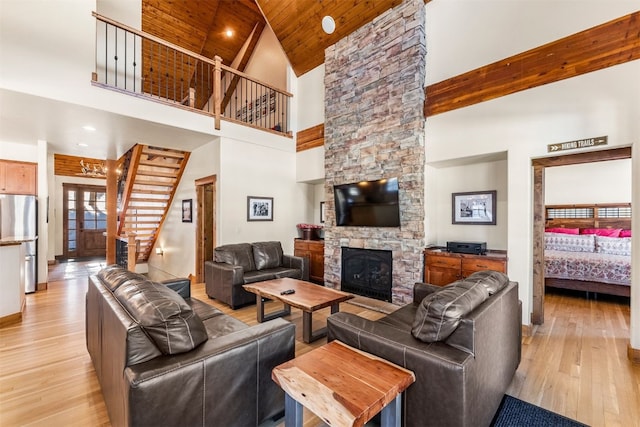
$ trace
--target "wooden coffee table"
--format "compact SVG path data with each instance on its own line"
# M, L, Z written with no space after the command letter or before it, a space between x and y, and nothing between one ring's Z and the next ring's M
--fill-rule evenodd
M289 315L293 306L303 311L303 339L306 344L326 336L326 327L312 332L312 312L330 306L332 314L338 312L340 303L353 298L351 294L325 287L305 281L288 278L281 278L272 280L258 282L242 286L246 290L256 294L257 312L257 319L259 323L278 317ZM264 298L281 301L284 305L284 309L264 315ZM281 292L292 289L295 293L282 295Z
M275 367L272 372L272 378L285 392L285 427L303 427L303 405L330 426L362 426L381 410L381 427L391 426L399 427L401 419L401 393L415 381L415 373L380 358L353 348L338 341L333 341Z

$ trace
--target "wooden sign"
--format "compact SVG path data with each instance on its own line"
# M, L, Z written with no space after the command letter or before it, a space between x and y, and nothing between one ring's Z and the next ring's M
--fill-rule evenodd
M603 145L608 145L608 136L597 137L584 139L552 144L548 144L548 152L556 152L575 149Z

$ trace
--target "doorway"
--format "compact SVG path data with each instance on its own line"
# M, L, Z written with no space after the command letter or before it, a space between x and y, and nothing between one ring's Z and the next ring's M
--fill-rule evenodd
M200 283L204 282L204 263L208 260L213 260L216 241L216 214L216 175L206 177L196 180L196 195L197 199L196 214L197 221L196 228L196 282Z
M533 291L533 300L531 320L532 324L539 325L544 324L544 295L545 289L544 266L544 240L545 218L545 187L544 176L546 167L562 166L631 158L631 147L626 147L607 150L597 151L536 159L532 159L533 173Z
M106 205L106 187L80 184L63 184L63 257L67 258L106 257L106 239L105 235L107 218Z

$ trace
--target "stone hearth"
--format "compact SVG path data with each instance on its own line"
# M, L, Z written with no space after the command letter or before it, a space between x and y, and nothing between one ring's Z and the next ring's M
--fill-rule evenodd
M406 0L401 4L390 10L329 48L325 51L325 199L326 203L325 242L325 283L330 287L341 288L341 247L387 250L392 252L392 295L394 303L403 304L411 301L413 284L422 279L422 251L424 247L424 117L423 113L426 51L424 0ZM333 185L392 177L398 177L400 193L401 227L336 227L335 218Z

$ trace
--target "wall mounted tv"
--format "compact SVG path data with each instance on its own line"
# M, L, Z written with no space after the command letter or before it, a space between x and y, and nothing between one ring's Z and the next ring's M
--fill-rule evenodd
M341 226L400 227L399 190L397 177L372 181L364 181L356 183L334 185L334 192L336 215L336 225Z

